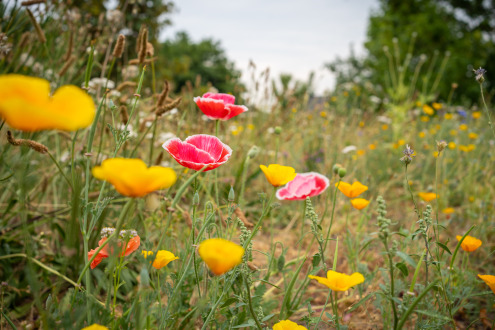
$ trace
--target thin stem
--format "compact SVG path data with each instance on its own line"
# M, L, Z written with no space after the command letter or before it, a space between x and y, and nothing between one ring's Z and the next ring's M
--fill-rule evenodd
M337 191L341 181L339 177L339 180L336 186L334 191L332 211L330 221L330 223L325 240L324 247L324 251L326 251L326 249L330 234L333 223L335 207L336 205Z
M488 119L488 123L491 129L494 136L495 138L495 129L493 126L493 121L492 123L490 112L487 106L484 96L483 90L482 83L480 83L480 87L482 100L484 105L485 112L487 113Z
M329 290L326 301L323 307L319 317L314 328L317 329L318 329L318 326L321 320L327 306L329 299L332 295L332 291L330 290ZM332 298L332 302L333 304L333 300ZM333 309L333 305L332 303L332 307Z
M69 186L73 191L73 187L72 183L63 171L60 165L51 153L48 151L47 153L62 175L66 181L69 185Z
M258 319L256 314L253 309L249 285L245 277L244 278L244 283L246 288L248 304L249 310L253 318L254 319L258 329L261 330L263 329L263 327Z
M338 303L337 296L337 292L335 292L335 302L331 289L330 291L330 296L331 300L332 308L334 315L336 326L337 329L340 329L339 318L338 314L338 310L337 301Z

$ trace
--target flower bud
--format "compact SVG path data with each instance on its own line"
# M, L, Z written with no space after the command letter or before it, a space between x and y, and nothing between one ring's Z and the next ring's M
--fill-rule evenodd
M343 178L346 174L346 169L342 167L338 169L338 174L340 178Z
M443 141L437 141L437 149L439 153L443 151L447 146L448 145L447 142L446 142L442 140Z
M192 204L196 206L199 205L199 195L197 191L194 194Z
M278 135L280 135L282 131L282 128L280 126L276 126L274 130L274 133Z
M339 164L335 164L332 169L333 173L337 175L339 170L341 167L341 165Z
M249 159L252 159L256 157L259 153L260 149L256 146L252 146L248 152L248 154L247 154Z
M235 199L235 193L233 187L231 186L228 196L228 200L231 202L233 202Z

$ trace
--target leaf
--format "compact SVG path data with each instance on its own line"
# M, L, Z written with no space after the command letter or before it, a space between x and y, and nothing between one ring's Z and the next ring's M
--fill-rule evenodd
M395 264L395 267L399 269L405 277L407 277L409 273L407 266L404 263L400 262Z
M413 267L417 266L416 265L416 264L412 258L408 255L403 252L399 251L396 254L400 257L408 264Z
M439 246L444 250L451 255L452 255L452 253L446 245L437 241L438 242L436 242L438 246Z
M268 284L278 289L282 290L280 287L274 284L263 279L260 279L258 280L264 283Z
M274 316L276 315L274 314L270 314L266 316L260 321L265 322L269 320Z
M319 264L321 258L320 257L319 253L316 253L313 257L312 262L312 266L315 267Z
M355 304L350 307L347 311L347 313L353 312L356 309L361 305L375 295L373 294L375 293L370 293Z
M234 329L246 327L254 327L256 324L254 320L253 319L249 319L246 323L232 327Z
M236 298L230 297L232 298L229 298L222 304L220 308L224 308L238 301L238 299Z

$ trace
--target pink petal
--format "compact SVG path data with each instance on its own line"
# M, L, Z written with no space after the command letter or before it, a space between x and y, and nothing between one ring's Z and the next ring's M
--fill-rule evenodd
M235 98L233 95L221 93L206 93L201 97L204 98L208 98L217 100L221 100L226 104L224 105L230 104L234 104L235 100Z
M324 176L318 173L314 172L310 172L306 173L298 173L295 179L290 182L284 187L276 192L276 197L280 200L302 200L307 197L311 197L316 196L322 193L329 185L329 180Z
M208 153L213 160L212 162L216 162L221 158L223 153L224 145L217 137L209 135L203 134L195 135L186 138L184 142L190 144L194 146L198 149Z
M244 112L248 111L248 109L246 106L242 105L227 105L225 109L229 111L227 115L223 118L220 120L227 120L232 118Z
M229 111L225 107L225 103L221 100L217 100L208 98L194 97L194 101L203 113L209 118L214 120L221 119L228 115Z
M207 164L211 163L215 161L208 153L195 147L194 145L183 142L177 138L169 140L163 144L163 148L172 155L173 158L180 163L185 162L200 163Z

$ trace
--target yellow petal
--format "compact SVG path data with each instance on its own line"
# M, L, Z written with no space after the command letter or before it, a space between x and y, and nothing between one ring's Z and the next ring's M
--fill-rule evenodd
M289 320L283 320L273 325L273 330L307 330L307 328Z
M242 258L244 254L244 248L230 241L218 238L211 239L207 239L201 243L198 250L200 256L214 274L219 275L223 274L230 270L242 262Z
M84 91L78 87L69 85L60 87L50 98L50 86L49 82L43 79L13 74L0 76L0 116L5 120L7 124L13 128L25 131L36 131L50 129L56 129L72 131L89 126L93 121L95 114L95 106L91 97Z
M472 252L479 248L482 244L482 241L474 237L467 235L464 239L461 244L461 248L465 251L470 252ZM462 238L462 236L457 235L456 238L459 242Z
M108 328L106 327L95 323L95 324L92 325L81 329L82 330L108 330Z
M358 196L367 190L368 190L368 186L363 185L363 184L358 181L355 181L351 186L351 196L347 196L350 198L354 198Z
M179 257L175 256L172 252L164 250L159 250L157 253L156 257L152 265L154 268L159 269L168 265L171 261L179 259Z
M482 275L478 274L478 278L479 276L490 288L495 295L495 276L491 275Z
M296 173L294 168L288 166L284 166L277 164L271 164L267 167L264 165L260 165L260 169L264 172L265 176L269 182L271 184L276 187L282 186L291 181L296 177Z
M103 161L101 165L93 168L92 172L94 177L110 182L114 186L117 191L123 195L133 197L141 197L157 190L167 188L174 184L177 178L175 172L170 168L155 166L148 168L142 160L138 159L112 158Z
M364 209L370 202L371 201L361 198L354 198L356 199L352 199L351 202L352 206L357 209L360 210Z

